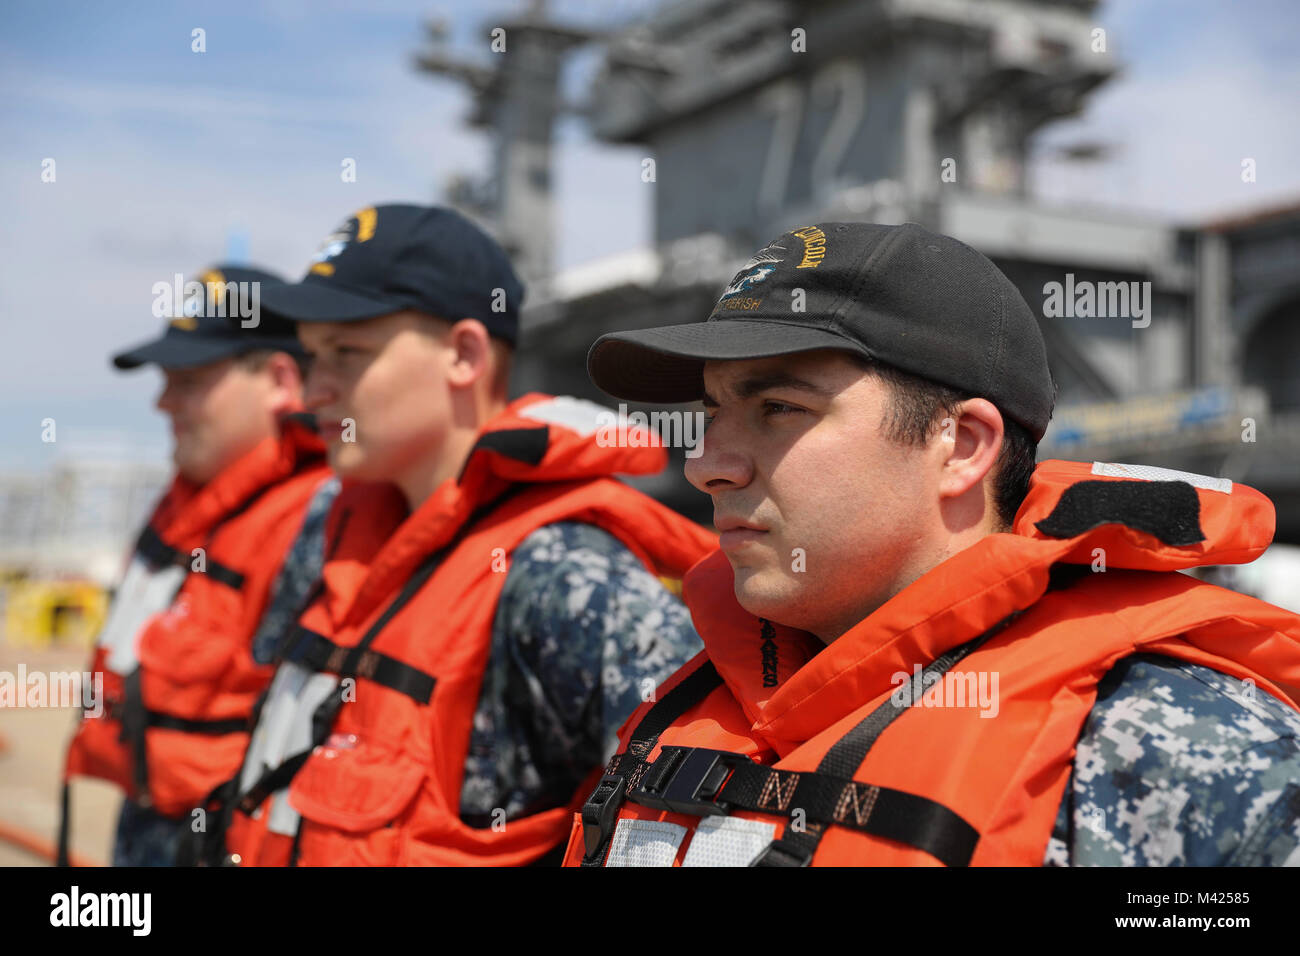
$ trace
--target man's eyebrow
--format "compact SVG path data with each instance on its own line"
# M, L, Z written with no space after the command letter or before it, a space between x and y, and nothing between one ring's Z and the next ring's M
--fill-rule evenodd
M319 343L325 345L332 344L342 332L344 330L331 328L326 330L320 334Z
M835 394L834 390L818 385L784 372L772 372L743 379L731 390L740 399L748 399L770 389L783 388L805 391L824 398L830 398ZM707 405L716 406L720 404L706 392L702 395L702 402Z

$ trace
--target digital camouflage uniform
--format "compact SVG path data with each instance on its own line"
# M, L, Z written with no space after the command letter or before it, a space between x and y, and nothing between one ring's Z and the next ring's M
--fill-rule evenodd
M1154 655L1136 655L1120 662L1101 682L1096 703L1081 732L1074 768L1046 853L1044 865L1300 865L1300 714L1266 693L1206 667ZM462 796L462 817L487 826L493 808L504 807L508 818L562 803L589 769L615 752L617 727L640 701L645 684L656 685L700 648L686 610L615 538L588 525L562 524L540 529L517 549L495 623L492 656L476 715Z
M1162 866L1300 866L1300 714L1268 693L1207 667L1144 653L1123 660L1105 676L1080 738L1073 771L1047 850L1044 865Z
M510 819L567 803L588 773L604 765L617 749L617 731L626 718L653 690L703 648L686 608L617 538L592 525L564 521L543 527L530 534L515 550L494 621L491 652L474 718L461 795L461 818L473 826L488 826L497 807Z
M516 549L494 623L492 649L475 716L461 799L462 817L473 825L488 826L497 807L513 818L566 802L591 767L604 764L617 747L617 729L648 689L663 681L702 647L684 606L616 539L592 525L565 523L539 528ZM1134 655L1107 673L1079 739L1074 768L1045 854L1044 865L1300 865L1300 715L1268 694L1208 668L1155 655ZM127 804L113 862L138 865L167 859L176 824ZM303 594L320 569L297 543L276 590ZM257 640L259 648L272 646L276 618L270 610Z

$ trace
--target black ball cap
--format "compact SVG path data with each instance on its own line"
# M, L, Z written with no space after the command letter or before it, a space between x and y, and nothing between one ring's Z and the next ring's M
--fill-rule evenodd
M1010 280L986 257L965 244L912 223L896 225L850 222L816 224L788 232L758 251L732 279L706 322L606 334L596 341L588 354L588 371L594 383L608 394L630 401L669 403L695 401L703 395L704 362L761 358L819 349L845 350L986 399L1040 440L1048 426L1055 397L1044 342L1034 314Z
M269 349L303 355L292 324L264 312L261 306L262 298L270 288L284 284L284 279L263 270L221 263L203 272L177 290L168 283L160 283L155 300L170 302L171 316L161 336L115 355L111 361L119 369L128 370L152 363L164 368L191 368L255 350Z
M277 288L263 300L266 308L289 321L336 322L360 321L408 309L452 321L467 317L481 320L491 334L514 344L518 336L519 312L525 290L501 245L458 212L445 207L404 204L386 204L367 207L353 214L323 241L301 282Z

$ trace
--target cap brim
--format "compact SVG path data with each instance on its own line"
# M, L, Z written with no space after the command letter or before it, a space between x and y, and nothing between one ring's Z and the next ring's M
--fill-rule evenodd
M150 363L166 368L190 368L227 358L253 347L247 340L233 338L197 338L181 341L174 337L164 336L113 356L113 365L122 370L131 370Z
M680 403L698 400L704 393L703 372L705 362L762 358L820 349L841 349L871 357L865 346L829 330L775 322L721 320L606 334L596 341L589 352L587 363L589 376L598 387L615 398L646 403Z
M293 322L339 322L364 320L401 311L405 306L348 292L322 282L303 282L262 289L261 306L275 315Z

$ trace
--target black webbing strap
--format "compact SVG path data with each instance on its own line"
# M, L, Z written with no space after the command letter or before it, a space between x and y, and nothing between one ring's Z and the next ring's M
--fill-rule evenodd
M928 852L948 865L966 865L979 837L960 817L936 803L934 812L919 813L913 822L891 819L888 813L880 824L905 833L907 838L867 829L875 835L886 836ZM818 765L817 772L835 778L851 780L882 732L912 706L913 681L908 681L830 748ZM825 832L825 825L795 830L788 828L781 838L772 842L753 862L754 866L808 866ZM923 692L958 662L1001 630L1017 616L1013 613L977 637L942 654L923 669L920 682ZM834 822L845 826L842 820L827 820L816 816L806 808L809 819L822 823ZM895 804L890 798L875 812L884 812ZM974 835L967 849L965 827Z
M180 731L187 733L210 736L218 736L248 731L250 727L249 718L244 717L214 720L194 720L182 718L152 710L145 710L146 727Z
M287 759L278 766L265 772L238 800L238 808L246 814L252 814L262 802L275 792L289 785L296 773L305 763L312 750L305 750Z
M69 859L70 823L70 782L66 776L62 783L60 801L60 819L58 828L55 866L60 867L66 867L70 865Z
M597 867L603 864L617 819L618 811L627 795L638 783L651 765L646 758L653 749L660 734L690 709L698 704L722 684L722 680L711 660L705 662L653 705L642 718L630 736L627 750L613 756L604 775L581 809L585 851L581 866Z
M193 571L191 556L166 543L150 524L146 524L136 542L135 551L156 566L175 565L191 573L201 573ZM205 553L204 573L221 583L235 590L241 590L246 580L243 574L215 561L208 559ZM222 518L209 532L205 549L220 528L249 510L275 486L274 482L260 488Z
M202 799L195 809L201 811L205 825L201 828L184 828L176 841L173 865L181 867L222 865L225 857L225 837L233 807L233 799L238 779L237 775L219 784Z
M925 797L852 779L879 735L911 705L911 683L904 686L832 746L814 771L791 771L758 764L744 754L702 748L665 746L652 764L645 760L661 732L720 683L716 671L691 685L698 671L676 688L684 694L670 709L671 692L638 725L625 752L616 756L582 811L585 845L584 866L602 866L621 804L626 800L657 809L693 815L726 815L737 810L802 818L804 828L770 844L752 865L808 865L827 827L836 825L890 839L920 849L949 866L968 865L980 833L948 807ZM923 689L962 659L1017 617L1013 614L978 637L941 655L921 672Z
M883 731L915 702L911 699L914 686L913 681L908 681L829 749L818 765L818 771L836 776L851 778ZM939 656L922 670L920 683L923 690L933 684L932 676L937 679L991 636L994 631L989 631L970 641Z
M380 652L361 647L342 647L321 634L299 625L294 628L286 644L284 657L314 671L335 673L342 677L361 677L408 696L418 704L428 704L437 681L432 675Z
M192 572L191 556L165 543L152 526L146 525L136 543L136 552L155 566L174 565ZM205 574L217 581L235 590L241 589L246 581L244 575L212 559L205 557Z
M225 838L238 802L239 787L248 753L247 748L233 776L219 784L209 793L200 806L207 812L215 816L215 825L209 827L208 831L186 836L182 839L176 865L181 866L193 865L216 866L235 861L226 854ZM264 706L270 693L270 683L259 694L252 710L248 724L251 742L253 729L258 726ZM317 592L313 589L312 600ZM299 611L304 610L310 600Z
M138 666L124 677L119 740L128 747L136 801L142 806L152 806L152 800L149 793L147 756L145 734L147 726L147 713L144 706L142 692L142 672Z
M412 599L466 535L505 503L531 486L515 483L494 500L484 504L471 514L444 546L424 559L407 581L399 593L370 627L354 647L347 649L348 658L358 665L373 642L397 613ZM249 815L269 796L287 786L315 749L327 740L345 698L343 691L327 695L313 714L311 744L306 750L287 759L275 768L267 768L248 790L237 799L238 809ZM421 703L428 703L437 679L410 666L411 670L429 681L428 691ZM287 632L281 648L286 650L291 647L297 631ZM393 660L385 655L376 654L373 658ZM358 669L355 675L373 680Z
M238 788L243 769L242 763L235 775L217 786L205 797L200 806L213 820L206 830L185 834L179 842L175 866L216 866L237 864L238 860L227 854L225 840L235 809L251 814L268 796L289 783L312 751L307 750L287 760L277 768L264 774L241 799ZM313 740L318 735L322 741L327 737L336 710L322 707L313 716ZM251 718L243 723L251 731L257 724L268 691L263 691L254 708ZM326 703L336 699L333 695Z
M121 723L119 740L130 747L133 780L140 800L146 807L152 803L148 788L147 752L144 732L149 727L180 730L191 733L219 735L248 730L253 723L245 718L216 721L197 721L178 718L145 709L141 689L141 675L138 667L124 679L124 697L120 708L108 706L105 716L119 718ZM152 526L146 523L135 543L134 552L156 567L172 565L194 574L190 556L166 543ZM68 866L70 835L70 783L66 778L62 786L56 865ZM217 581L235 590L241 590L246 580L243 574L205 557L205 573ZM208 541L219 527L249 510L274 484L262 487L223 518L209 535Z
M836 825L894 840L927 852L948 866L966 866L979 838L978 832L958 815L937 802L921 796L818 771L800 772L759 765L742 755L701 749L665 747L639 787L627 796L633 802L675 812L714 815L740 810L793 817L800 814L808 824L799 836L823 832L828 825ZM777 865L808 861L783 859ZM657 772L664 762L669 764L664 772Z
M155 728L208 736L217 736L249 731L251 725L248 717L210 720L187 719L148 709L144 704L142 692L142 669L138 667L125 677L122 701L120 707L120 741L128 746L131 760L131 772L136 793L135 800L142 806L152 806L152 800L149 790L146 731Z
M248 719L213 721L188 720L147 710L143 702L141 669L138 665L124 680L124 691L121 710L121 729L119 740L129 747L132 778L136 791L136 800L145 808L153 805L149 791L145 732L150 726L207 735L219 735L248 730ZM136 543L136 552L155 566L175 565L190 573L194 572L189 556L165 542L151 524L145 524ZM213 579L235 590L241 589L246 581L243 574L205 557L204 573ZM222 525L247 511L270 489L267 485L222 519Z
M335 690L320 703L313 714L311 741L308 748L288 758L273 768L267 768L248 790L239 796L237 803L239 810L249 816L272 794L288 786L315 749L327 740L345 698L343 690ZM420 565L394 600L355 646L349 650L358 656L368 651L369 646L395 614L408 602L431 575L450 548L450 544ZM287 633L286 638L294 638L297 631Z
M288 786L296 774L306 762L316 747L322 745L328 738L345 698L342 692L329 694L319 705L312 715L311 743L308 748L286 759L276 767L266 769L247 791L238 796L236 803L239 810L249 816L272 794Z

